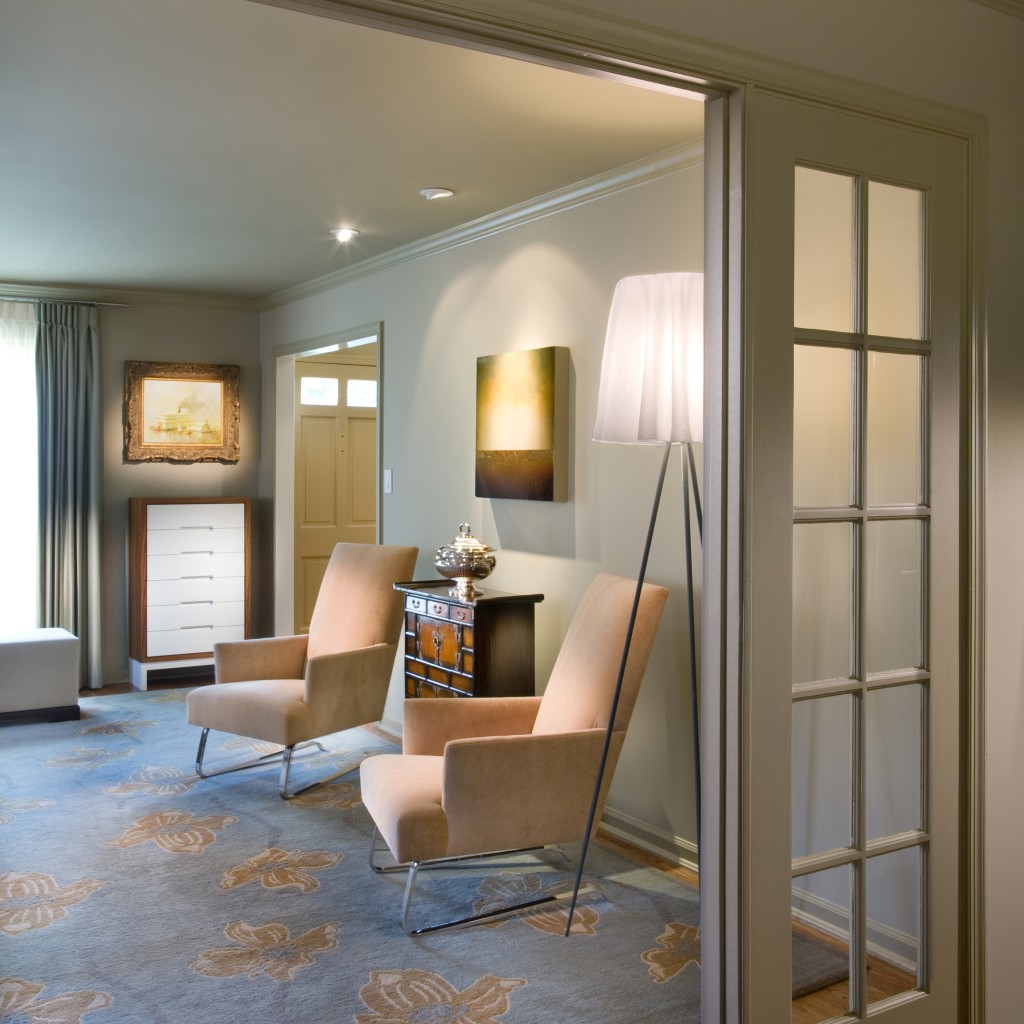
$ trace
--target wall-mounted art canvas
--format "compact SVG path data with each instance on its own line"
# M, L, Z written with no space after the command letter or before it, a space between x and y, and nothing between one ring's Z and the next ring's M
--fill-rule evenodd
M239 366L231 365L127 361L125 366L124 439L124 463L157 461L185 463L213 461L231 463L239 461Z
M564 347L548 347L481 357L477 361L476 455L476 495L481 497L555 501L568 499L568 433L569 349Z

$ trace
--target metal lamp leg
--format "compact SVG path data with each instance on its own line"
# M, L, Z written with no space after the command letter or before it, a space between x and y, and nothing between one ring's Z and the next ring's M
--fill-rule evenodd
M667 468L671 445L667 442L661 464L632 607L625 638L605 736L585 831L582 840L582 845L565 934L567 938L570 933L589 842L595 824L600 792L609 753L617 711L643 586Z

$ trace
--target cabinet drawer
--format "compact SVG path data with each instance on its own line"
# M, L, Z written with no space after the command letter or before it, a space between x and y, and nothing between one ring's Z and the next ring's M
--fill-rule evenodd
M451 605L449 608L449 616L452 621L463 623L473 623L473 607L465 605Z
M209 528L243 528L245 521L245 506L242 502L224 503L210 503L201 502L184 504L151 504L147 506L146 524L148 529Z
M222 553L163 555L150 555L147 559L147 576L149 580L186 579L198 577L245 577L245 552L226 552Z
M230 626L187 628L147 632L146 655L151 658L179 655L211 653L215 643L244 639L244 625Z
M474 696L474 681L472 677L421 661L407 660L405 667L407 691L412 684L427 684L456 692L460 696Z
M245 602L205 602L191 602L169 605L154 606L147 609L147 628L149 632L186 628L232 626L244 627L245 617Z
M468 695L445 687L435 685L427 681L407 677L406 684L406 696L417 698L458 698Z
M219 528L147 530L147 554L151 556L160 555L174 555L196 553L206 553L245 552L245 536L244 527L236 528Z
M426 599L421 597L413 596L407 596L406 603L406 609L411 612L416 613L424 613L426 610Z
M175 605L192 602L245 602L245 580L243 576L215 578L205 576L200 578L161 580L151 580L147 582L147 603L151 614L154 606L165 605Z

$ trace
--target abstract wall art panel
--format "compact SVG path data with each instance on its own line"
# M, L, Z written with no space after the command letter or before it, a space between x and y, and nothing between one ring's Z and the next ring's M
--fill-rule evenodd
M476 495L480 497L554 501L568 500L568 462L569 348L549 347L481 357L477 361L476 456Z

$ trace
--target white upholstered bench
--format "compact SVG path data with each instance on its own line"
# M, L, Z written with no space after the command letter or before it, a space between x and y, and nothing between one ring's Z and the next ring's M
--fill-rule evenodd
M0 632L0 720L40 717L55 721L80 718L78 695L79 685L79 640L71 633L61 628L41 628L12 632Z

